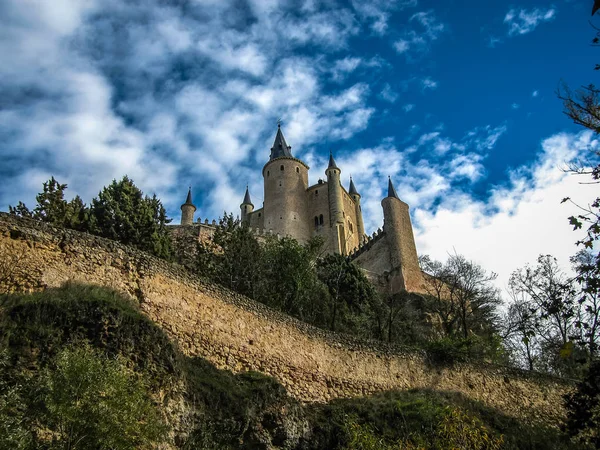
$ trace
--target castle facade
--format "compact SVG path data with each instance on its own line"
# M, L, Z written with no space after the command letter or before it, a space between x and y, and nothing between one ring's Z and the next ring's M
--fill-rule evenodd
M262 168L264 184L264 204L256 210L247 187L240 209L242 221L259 234L272 234L291 237L303 243L316 236L321 236L324 240L327 251L349 256L364 270L366 275L381 290L391 293L402 291L422 291L422 274L419 267L408 205L399 198L390 179L388 183L388 195L382 201L384 220L383 228L369 235L365 231L360 201L361 197L350 177L348 190L341 184L341 170L330 153L325 180L321 179L310 187L308 183L308 165L292 155L291 146L288 146L279 124L268 162ZM182 208L181 226L193 226L196 208L192 202L190 191Z

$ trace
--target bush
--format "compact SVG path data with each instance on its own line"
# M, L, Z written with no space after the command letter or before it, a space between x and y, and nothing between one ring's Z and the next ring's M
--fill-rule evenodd
M142 378L128 369L121 358L110 358L99 351L85 345L76 347L65 348L57 356L53 364L44 370L39 381L40 388L44 409L39 420L43 426L50 432L51 440L50 448L79 449L133 449L144 448L163 441L167 428L160 418L159 411L151 401L146 384Z

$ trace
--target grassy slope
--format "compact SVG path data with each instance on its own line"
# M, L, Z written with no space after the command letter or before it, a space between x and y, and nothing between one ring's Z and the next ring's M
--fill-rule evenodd
M324 449L347 448L450 448L457 444L444 434L449 429L462 436L470 433L475 438L493 441L503 434L503 448L542 449L569 448L557 430L530 427L500 413L456 394L425 391L390 392L366 398L334 401L327 405L302 406L286 394L285 389L273 379L251 372L237 375L219 370L201 358L186 358L160 329L142 314L133 302L106 288L81 285L68 285L62 288L29 295L1 296L0 323L0 347L7 350L10 363L0 374L6 383L21 383L45 368L62 347L87 342L111 355L122 355L135 371L143 374L150 382L150 388L163 406L174 430L173 443L180 448L289 448ZM170 405L182 397L186 406L175 411Z

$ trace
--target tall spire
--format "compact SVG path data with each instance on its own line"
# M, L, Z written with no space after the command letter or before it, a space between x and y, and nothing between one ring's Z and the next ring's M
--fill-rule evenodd
M339 169L336 164L334 159L333 156L332 152L330 150L330 153L328 169Z
M399 199L390 177L388 175L388 193L387 197L391 197L394 198Z
M350 177L350 181L349 192L350 195L359 195L353 182L352 177Z
M246 186L245 196L244 197L242 205L245 204L253 205L252 204L252 203L248 188L248 186Z
M185 203L187 205L193 205L192 198L191 190L191 186L190 185L188 192Z
M280 123L278 123L278 128L276 136L271 151L270 160L281 157L293 157L291 151L291 146L288 146L282 133Z

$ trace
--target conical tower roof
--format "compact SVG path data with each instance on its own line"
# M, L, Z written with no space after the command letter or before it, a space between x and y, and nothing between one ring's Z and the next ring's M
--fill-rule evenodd
M329 160L328 169L339 169L336 164L335 160L334 160L332 152L330 150L330 155Z
M288 146L286 141L281 130L280 124L278 124L278 128L276 136L271 151L270 160L281 157L293 157L291 151L291 146Z
M192 200L191 185L188 190L188 191L185 203L181 206L187 205L190 205L195 207Z
M349 192L350 195L359 195L353 182L352 177L350 177L350 181Z
M248 188L248 186L247 185L244 198L242 204L246 204L253 205L251 199Z
M399 199L390 177L388 177L388 193L387 197L390 197L394 198Z

